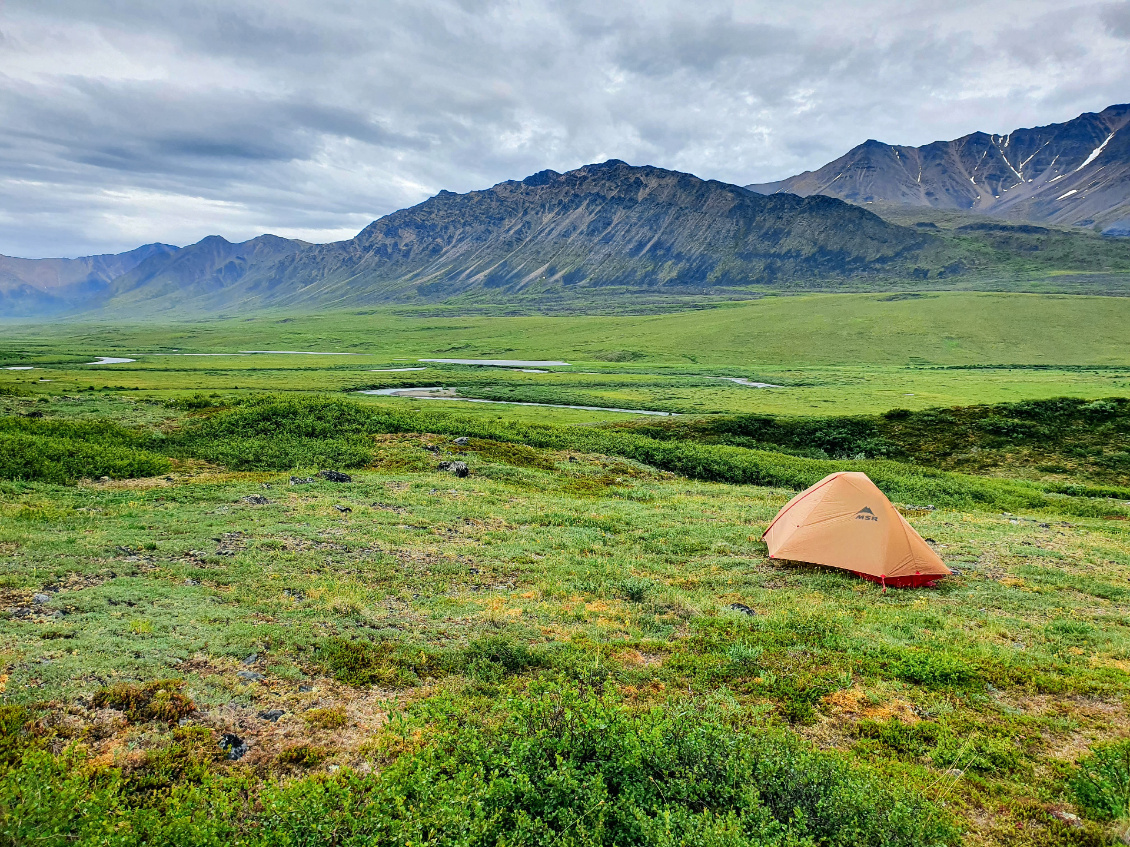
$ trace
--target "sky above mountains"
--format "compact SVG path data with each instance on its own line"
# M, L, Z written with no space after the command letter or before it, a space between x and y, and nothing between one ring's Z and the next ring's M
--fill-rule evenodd
M373 219L445 189L462 192L549 168L561 171L610 158L680 170L739 184L769 181L820 166L868 137L913 146L981 130L996 132L1056 122L1130 99L1130 2L913 0L758 2L391 0L352 3L345 0L7 0L0 4L0 253L25 257L70 256L122 251L146 242L190 243L215 232L235 241L265 232L319 242L351 237Z

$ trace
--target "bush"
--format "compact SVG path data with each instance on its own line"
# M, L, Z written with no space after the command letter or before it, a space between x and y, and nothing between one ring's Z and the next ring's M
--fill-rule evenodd
M305 743L301 743L282 750L276 757L275 761L278 765L305 768L314 767L329 756L328 752L322 748Z
M967 689L980 680L980 674L966 662L944 653L926 652L909 652L892 664L891 670L896 678L930 689Z
M181 692L185 684L184 680L167 679L153 681L140 685L125 683L97 691L91 701L94 708L108 708L123 711L130 722L160 721L172 724L196 711L195 703Z
M32 751L19 767L0 776L0 840L37 845L242 844L248 846L428 843L440 847L489 847L496 844L647 845L695 844L932 847L956 843L956 832L945 817L915 792L889 787L886 779L785 735L735 727L721 711L679 705L636 714L615 699L552 683L532 686L528 697L507 702L508 715L500 725L462 718L434 729L428 746L403 755L378 773L360 775L348 769L281 782L264 781L245 768L204 776L193 770L163 769L175 782L147 795L158 802L138 803L115 770L98 771L76 751L57 757ZM281 752L275 762L286 767L307 768L323 760L326 752L304 743Z
M0 478L71 485L79 479L106 476L117 479L145 477L167 473L171 467L169 460L150 449L158 446L157 440L106 421L61 421L15 418L0 418Z
M1081 761L1069 784L1079 808L1099 820L1130 820L1130 741L1125 740L1096 746L1091 753Z
M141 762L128 768L122 775L123 792L130 803L151 806L166 799L176 786L186 783L199 783L206 779L211 767L227 758L212 730L204 727L187 727L174 730L172 743L164 747L146 752Z
M343 708L318 708L309 710L302 714L303 720L312 727L328 730L337 729L346 725L347 717Z

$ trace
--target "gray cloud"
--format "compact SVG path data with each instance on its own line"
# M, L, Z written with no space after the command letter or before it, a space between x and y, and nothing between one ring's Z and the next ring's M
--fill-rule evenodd
M1057 121L1128 99L1130 24L1125 3L1054 0L950 0L743 2L667 0L281 0L197 0L148 4L139 0L6 0L0 17L0 254L36 256L118 251L152 240L187 243L214 232L238 240L266 231L318 241L348 237L379 215L418 202L443 188L462 192L548 168L563 170L611 157L663 166L739 183L775 179L822 164L869 137L915 145L980 129L996 132Z

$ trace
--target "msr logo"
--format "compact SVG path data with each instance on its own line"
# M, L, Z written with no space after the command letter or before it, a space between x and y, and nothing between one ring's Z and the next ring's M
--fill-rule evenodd
M855 514L855 520L878 521L878 518L869 507L865 506Z

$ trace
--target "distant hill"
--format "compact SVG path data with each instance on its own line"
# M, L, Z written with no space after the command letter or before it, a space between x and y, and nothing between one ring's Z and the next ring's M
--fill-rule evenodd
M110 284L146 260L162 261L175 254L179 248L155 242L121 254L109 254L71 259L28 259L0 256L0 316L20 316L49 314L67 311L87 305L97 305L110 296Z
M116 278L108 288L108 295L117 303L148 303L163 299L174 305L193 300L224 300L224 293L240 283L247 274L268 267L281 258L291 256L313 245L307 242L265 234L241 243L232 243L219 236L209 236L194 244L168 254L155 254Z
M821 168L776 182L746 186L762 194L790 193L805 196L831 196L856 204L878 203L970 211L1014 219L1095 228L1109 235L1130 235L1130 105L1114 105L1099 113L1086 113L1065 123L1014 131L1004 136L976 132L952 141L939 141L919 147L896 146L869 140Z

